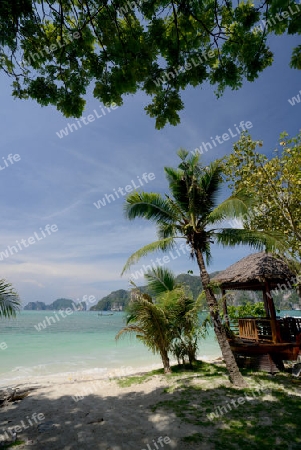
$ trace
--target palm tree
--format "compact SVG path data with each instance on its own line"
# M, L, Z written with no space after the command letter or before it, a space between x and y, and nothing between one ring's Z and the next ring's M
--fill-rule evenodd
M140 291L135 287L132 292L132 297L128 307L127 325L117 334L116 339L127 333L132 333L155 353L159 353L161 357L165 373L171 373L169 357L168 353L177 347L181 347L181 355L183 358L187 355L191 364L195 359L197 343L197 338L199 333L198 320L198 311L197 304L193 299L188 296L184 287L176 283L175 275L168 269L160 267L147 273L145 277L147 280L147 288L150 293L156 297L156 301L149 295Z
M5 279L1 279L0 282L0 317L7 317L7 318L16 316L16 312L20 310L20 300L18 295L14 289L13 289L11 284L6 281Z
M127 325L116 334L116 340L126 333L134 333L139 340L140 340L155 353L159 353L161 357L164 369L164 373L170 373L171 371L168 353L172 340L172 336L166 311L161 306L154 304L152 298L147 294L139 292L139 290L135 290L132 293L132 297L128 307Z
M169 326L172 337L170 349L171 353L178 359L180 365L180 357L185 363L185 357L187 357L191 366L196 359L198 340L200 336L204 337L207 331L208 320L206 320L200 325L198 314L200 310L200 303L194 300L183 283L177 283L176 278L173 272L167 268L162 267L158 267L144 275L147 281L147 288L150 293L156 297L156 301L165 311L169 322Z
M136 251L128 260L122 273L144 256L151 252L158 250L165 251L174 247L176 238L185 238L191 249L191 256L196 258L211 317L213 321L215 331L230 378L234 385L241 386L247 386L239 370L227 339L226 332L220 317L218 303L215 297L205 263L209 264L211 259L211 244L215 242L231 246L239 244L248 244L257 249L273 249L276 242L275 235L256 231L228 228L217 228L218 224L228 217L239 217L247 212L251 200L245 193L240 192L226 200L218 206L216 201L222 185L222 163L218 160L205 167L200 166L198 154L188 158L188 151L181 150L177 153L181 160L177 169L169 167L164 168L169 185L170 193L163 196L157 193L133 192L126 198L125 209L126 217L131 220L140 217L156 222L157 228L158 240Z
M181 358L184 366L185 362L185 358L187 357L191 367L196 360L196 356L198 345L198 339L201 334L205 334L207 321L200 326L198 314L199 310L199 304L190 297L188 296L182 290L176 302L170 310L170 322L174 337L170 350L177 359L179 365Z

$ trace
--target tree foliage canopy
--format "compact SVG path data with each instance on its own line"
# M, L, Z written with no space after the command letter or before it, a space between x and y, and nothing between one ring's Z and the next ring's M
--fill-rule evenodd
M230 319L236 319L244 317L264 317L266 314L263 302L259 302L255 303L247 302L246 304L237 306L229 305L227 309L228 311L228 315Z
M267 232L276 231L286 236L286 249L289 256L295 260L301 262L301 152L301 131L295 138L289 138L286 132L280 135L280 143L282 150L276 150L273 158L269 159L263 154L256 151L256 146L262 146L261 141L253 141L249 135L242 135L240 139L234 146L233 152L225 158L224 170L234 194L245 188L254 200L254 206L241 218L245 229L261 229Z
M179 92L189 86L197 86L207 81L216 86L218 95L222 94L226 87L237 89L241 87L244 79L252 82L273 60L273 55L267 44L267 38L270 33L283 34L297 34L301 32L301 6L292 0L233 1L229 0L149 0L145 1L113 0L2 0L0 8L0 68L13 78L13 95L21 99L32 98L42 105L52 104L67 117L82 115L85 106L84 95L92 83L94 97L106 104L122 104L124 95L133 94L141 90L151 97L151 103L145 107L147 114L156 119L156 127L161 128L168 122L173 125L179 123L179 112L184 106ZM301 69L301 46L297 46L292 52L291 67Z

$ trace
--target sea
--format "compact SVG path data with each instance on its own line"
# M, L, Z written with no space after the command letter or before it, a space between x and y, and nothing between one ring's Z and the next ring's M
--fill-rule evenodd
M161 362L159 355L155 355L133 335L125 335L116 341L115 336L125 325L125 312L117 312L113 314L85 311L74 311L69 315L63 314L64 318L56 311L21 311L16 318L6 319L0 318L0 386L5 386L19 382L25 379L51 375L80 373L102 375L114 370L116 374L126 374L139 368L157 367ZM198 357L202 359L207 359L220 356L221 353L212 328L205 339L200 339Z
M0 387L19 382L25 379L51 375L70 375L80 372L87 375L91 374L103 376L113 371L118 375L125 375L141 368L147 368L158 367L161 363L159 355L155 355L133 335L125 335L116 341L115 336L125 325L125 312L116 312L112 314L86 311L73 311L69 316L63 313L64 319L59 312L51 311L21 311L16 318L8 319L0 318ZM221 352L212 328L206 338L199 341L198 359L210 359L221 356ZM301 316L301 311L281 311L280 316ZM202 313L202 318L206 317L207 313Z

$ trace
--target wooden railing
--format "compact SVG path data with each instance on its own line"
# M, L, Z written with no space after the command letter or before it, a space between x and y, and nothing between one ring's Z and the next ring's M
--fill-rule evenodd
M297 336L301 334L301 317L284 317L286 318L279 319L277 322L281 339L284 342L296 342Z
M257 327L258 333L258 339L261 341L271 341L275 342L277 341L276 334L276 327L272 326L276 324L270 319L263 319L259 318L261 319L255 319Z
M286 318L277 319L276 322L268 318L240 318L231 324L231 328L234 333L241 338L244 339L256 341L277 342L296 342L297 336L301 334L301 318L288 317Z
M241 338L258 340L258 334L256 322L256 319L240 319L238 320L239 330L239 335Z
M257 318L242 318L238 320L239 332L239 337L246 339L257 341L267 341L272 342L276 340L276 336L273 336L273 325L271 319Z

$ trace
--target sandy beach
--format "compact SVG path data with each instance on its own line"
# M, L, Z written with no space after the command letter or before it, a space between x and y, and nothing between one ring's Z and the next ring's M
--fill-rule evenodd
M159 409L153 412L151 407L167 397L166 391L171 385L171 380L162 375L152 376L141 384L135 384L129 387L120 387L115 370L103 377L79 372L71 374L24 379L20 383L10 386L20 392L29 389L29 393L24 399L13 402L7 402L0 408L1 444L17 439L25 443L17 446L18 449L47 450L127 450L132 449L143 450L174 449L183 448L182 437L198 432L197 427L183 422L173 414ZM152 366L142 369L134 374L140 375L156 367ZM198 448L197 444L185 444L185 448L191 449ZM17 436L13 434L17 430Z
M255 450L270 449L300 450L301 438L293 431L300 428L300 411L301 380L293 380L288 372L272 377L266 374L252 373L245 376L249 387L245 389L234 388L229 381L224 363L219 359L209 364L200 362L197 371L186 371L178 370L167 376L162 373L149 373L154 367L143 368L132 377L116 377L116 370L101 376L96 373L81 372L24 379L5 390L14 397L0 404L0 449L10 448L40 450L199 450L240 450L244 448ZM10 447L15 438L17 446ZM2 388L0 400L4 392Z

